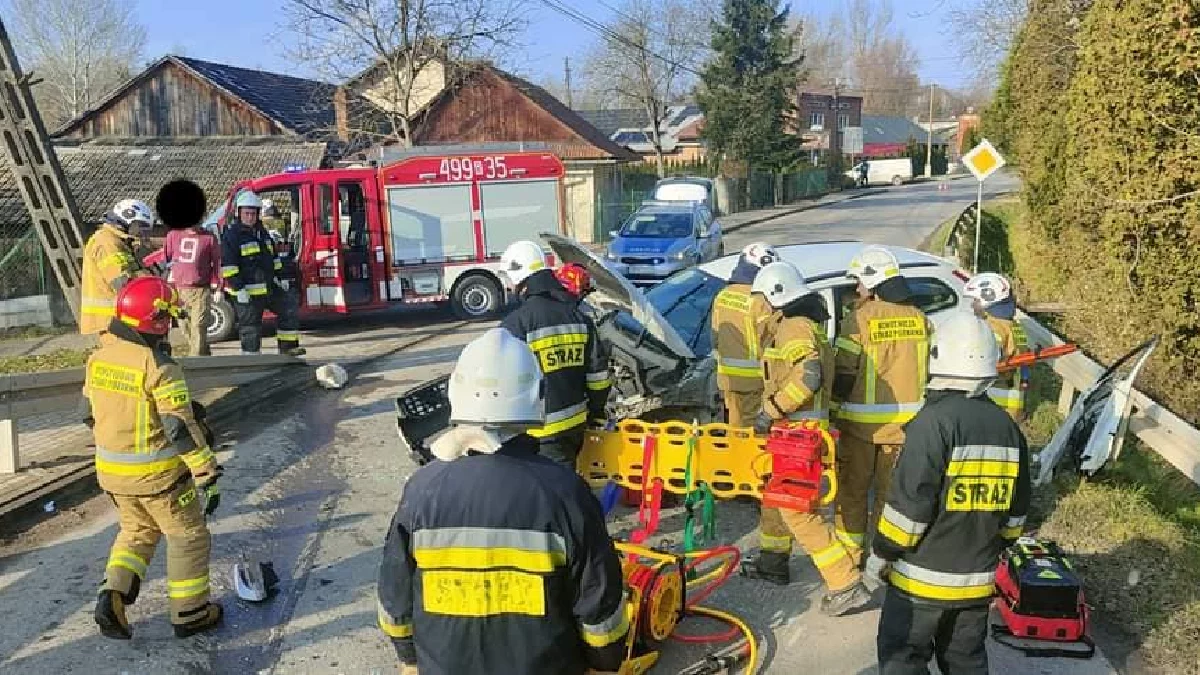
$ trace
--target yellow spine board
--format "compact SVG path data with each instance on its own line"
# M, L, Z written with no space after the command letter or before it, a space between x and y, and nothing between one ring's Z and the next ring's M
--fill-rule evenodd
M688 439L695 433L696 439L692 460L693 485L705 481L718 499L745 496L761 498L765 476L772 471L772 459L765 449L766 437L754 435L753 429L715 423L697 427L685 422L648 423L629 418L619 423L614 431L588 429L577 463L577 471L592 487L600 487L609 481L633 490L642 490L644 440L648 434L656 435L656 446L648 478L663 478L665 491L683 495L690 491L685 482L688 457ZM826 431L822 435L826 443L822 459L831 478L835 463L836 443ZM831 493L823 501L827 503L833 498Z

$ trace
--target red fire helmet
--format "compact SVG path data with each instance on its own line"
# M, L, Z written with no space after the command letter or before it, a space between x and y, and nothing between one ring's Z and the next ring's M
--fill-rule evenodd
M585 295L593 290L591 277L584 267L575 263L568 263L555 270L554 274L564 288L578 299L582 299Z
M166 281L157 277L139 277L130 281L119 291L116 301L116 315L119 320L140 333L159 335L166 335L170 330L172 318L179 317L182 313L182 305L176 292Z

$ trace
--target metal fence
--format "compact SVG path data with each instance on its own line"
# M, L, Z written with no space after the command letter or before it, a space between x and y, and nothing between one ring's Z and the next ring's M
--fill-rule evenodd
M32 228L25 224L18 226L0 226L0 330L36 325L48 326L52 323L51 302L52 288L55 284L48 268L48 263L38 236Z

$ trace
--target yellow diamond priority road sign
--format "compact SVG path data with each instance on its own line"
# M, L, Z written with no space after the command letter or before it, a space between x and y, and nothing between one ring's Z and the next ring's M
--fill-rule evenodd
M989 141L984 139L974 148L964 155L962 161L980 183L985 180L1006 164L1005 160Z

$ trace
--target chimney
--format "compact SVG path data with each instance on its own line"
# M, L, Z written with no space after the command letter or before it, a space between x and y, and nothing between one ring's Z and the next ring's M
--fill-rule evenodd
M348 116L347 94L344 86L338 86L335 90L333 98L333 104L335 115L336 134L339 140L347 143L350 139Z

